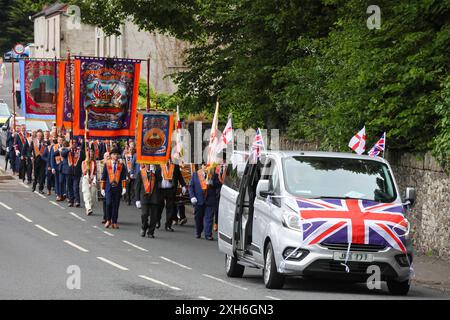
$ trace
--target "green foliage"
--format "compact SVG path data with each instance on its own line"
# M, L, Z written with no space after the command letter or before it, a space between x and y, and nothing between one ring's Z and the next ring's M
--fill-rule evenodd
M218 96L220 101L222 121L233 111L234 126L280 128L292 137L318 141L323 148L348 151L347 143L351 136L365 124L369 147L386 130L388 149L415 151L433 150L443 164L450 166L450 82L449 78L450 56L450 0L418 0L408 1L380 0L376 3L381 9L381 30L369 30L365 24L369 16L366 11L371 2L367 0L222 0L126 1L79 0L85 20L106 28L107 32L114 33L122 22L128 17L144 30L166 32L191 42L192 46L186 53L186 69L173 77L180 89L174 97L158 96L158 101L169 109L179 103L183 112L212 114Z
M33 32L34 26L32 21L30 21L29 17L41 10L44 4L52 2L47 0L0 0L0 53L11 50L14 45L18 43L26 44L34 41Z

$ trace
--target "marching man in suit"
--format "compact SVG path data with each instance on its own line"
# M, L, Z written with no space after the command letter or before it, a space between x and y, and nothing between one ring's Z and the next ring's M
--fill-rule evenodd
M199 238L204 230L206 240L213 240L212 233L213 221L215 209L218 205L217 198L217 191L220 186L220 182L214 168L210 167L207 169L203 163L201 169L192 174L191 181L189 188L189 194L195 210L194 214L196 227L196 237Z
M101 185L101 195L106 198L107 220L105 228L112 226L113 229L118 229L119 227L117 223L118 219L120 202L121 196L126 194L127 171L125 166L122 161L119 160L120 154L118 149L115 148L111 150L111 160L107 161L103 170Z
M141 230L141 236L143 237L147 234L149 238L154 238L154 233L158 217L160 197L161 169L152 165L147 164L137 173L136 182L136 189L135 193L136 199L136 207L142 209L141 218L142 223ZM149 221L149 216L150 218L150 224Z
M28 157L27 152L29 147L27 137L26 126L25 124L21 126L20 130L16 133L14 141L16 156L16 169L19 173L19 177L24 183L26 177L27 169L27 159ZM31 179L28 179L28 184L31 184Z
M161 200L159 212L158 217L158 222L157 226L159 227L163 209L166 208L166 219L165 230L168 231L173 232L172 226L173 220L174 209L176 205L176 192L179 183L182 186L183 194L186 193L186 184L182 176L179 165L173 164L170 158L166 164L161 166L161 174L162 178L161 185Z
M63 179L62 168L62 159L60 153L62 149L64 141L64 137L58 137L57 143L52 146L50 152L50 164L52 172L54 176L54 180L56 197L56 201L63 201L65 192L65 179Z
M64 160L63 163L63 172L65 175L67 183L69 207L74 207L72 206L80 207L81 200L80 193L80 183L82 172L81 165L85 158L85 153L84 148L81 148L74 139L71 142L70 148L66 148L61 151L61 155Z
M47 146L43 139L44 135L42 130L38 130L36 134L36 139L33 140L29 149L28 148L29 157L34 164L34 179L32 191L34 192L38 183L39 185L39 193L43 194L44 187L46 175L47 162L44 156L45 151Z

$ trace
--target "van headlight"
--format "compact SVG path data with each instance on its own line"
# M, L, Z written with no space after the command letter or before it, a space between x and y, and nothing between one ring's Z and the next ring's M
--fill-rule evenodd
M282 218L282 222L284 227L297 231L301 232L302 230L302 222L299 214L294 212L284 212Z

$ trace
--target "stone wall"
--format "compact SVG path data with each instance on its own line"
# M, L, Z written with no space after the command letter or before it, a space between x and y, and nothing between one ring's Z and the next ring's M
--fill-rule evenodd
M449 175L445 173L436 161L430 154L421 155L392 153L388 153L386 156L393 169L396 180L402 194L407 187L415 187L417 196L416 202L408 216L412 227L412 237L415 249L419 252L434 255L444 259L450 261L450 179Z
M412 187L416 189L417 198L415 203L407 217L411 224L411 233L414 246L416 251L424 254L430 254L450 262L450 176L446 174L436 161L429 153L420 155L392 152L387 152L386 157L392 168L400 191L403 197L406 187ZM319 150L319 143L315 143L299 140L297 141L282 137L280 140L280 150L297 150L314 151Z

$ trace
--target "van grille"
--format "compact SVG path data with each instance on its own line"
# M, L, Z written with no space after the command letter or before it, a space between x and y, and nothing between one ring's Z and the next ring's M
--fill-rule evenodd
M383 250L387 247L385 245L381 245L359 244L351 244L350 249L351 251L370 252L378 252ZM344 243L341 244L337 243L330 243L323 242L321 245L331 250L342 251L347 251L348 247L348 244Z

